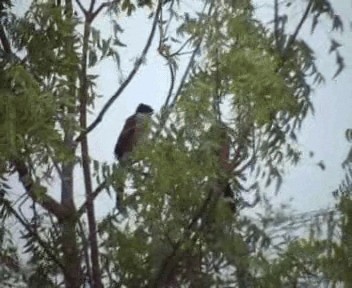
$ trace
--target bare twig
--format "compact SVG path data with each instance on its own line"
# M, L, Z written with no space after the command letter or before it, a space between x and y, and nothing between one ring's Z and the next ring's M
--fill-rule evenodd
M278 0L274 0L274 34L276 47L280 52L282 47L279 47L279 26L278 28L279 22L279 7Z
M170 105L170 107L173 107L176 103L179 97L184 86L188 76L194 64L196 55L197 55L200 49L201 45L203 38L199 39L197 44L191 56L188 64L181 80L177 90L175 94L174 98Z
M129 84L136 74L144 61L151 45L155 32L158 20L158 18L162 5L162 1L160 0L158 4L150 34L146 44L140 56L136 62L133 68L126 79L114 94L105 104L94 121L89 125L87 129L80 134L75 140L76 143L81 141L85 135L86 135L96 128L102 120L104 116L111 106Z
M108 7L121 1L119 0L113 0L115 1L108 2L104 2L99 6L95 12L93 12L93 15L92 15L94 19L105 7Z
M171 110L170 108L173 108L185 84L187 78L193 66L195 57L199 50L201 45L202 39L200 39L196 47L193 51L192 55L180 81L178 88L171 103L169 104L170 98L171 100L171 94L169 94L163 106L161 119L160 121L160 125L157 132L155 134L155 138L159 137L160 134L166 124L168 117L170 116Z
M175 14L171 12L169 14L170 16L167 23L164 31L166 32L164 33L167 33L171 24L173 17L174 19ZM169 1L164 1L164 3L169 3L169 7L168 10L171 11L172 11L176 1L175 0L171 0L168 2Z
M86 17L88 11L85 9L80 0L76 0L76 2L81 10Z
M203 36L201 36L197 41L197 43L190 58L189 62L186 68L182 78L179 84L178 88L176 92L173 100L171 104L170 103L170 108L174 107L180 95L188 76L194 64L196 55L198 54L201 47L201 45L203 41ZM213 10L213 4L210 4L207 14L207 15L211 15L211 14ZM207 5L207 1L204 5L203 10L204 12Z
M27 220L27 218L24 214L22 210L22 207L30 197L28 196L24 199L18 204L18 212L19 216L21 216L24 221L27 225L31 225L30 224Z
M107 186L107 181L103 181L92 193L91 196L92 202ZM77 215L77 217L80 217L85 211L87 207L87 201L85 201L78 210Z
M93 12L96 1L97 0L91 0L90 7L89 8L89 12L92 13Z
M166 31L164 31L163 26L163 18L162 9L160 13L159 28L159 38L160 36L158 52L167 62L168 68L169 66L170 76L170 80L171 78L168 94L166 98L166 103L165 101L164 107L167 107L173 92L175 81L175 76L176 70L173 66L172 60L172 56L170 54L169 47L163 43L165 39L165 35Z
M303 15L294 32L289 39L283 53L282 57L285 59L289 50L291 47L291 46L295 41L305 21L306 21L309 14L311 8L313 4L313 0L309 0L309 2L307 6Z
M192 36L190 37L180 46L181 47L169 56L172 57L182 55L186 53L190 53L191 52L187 52L181 53L181 52L186 46L194 37Z
M173 67L172 66L172 62L171 64L169 59L168 61L168 65L170 73L170 77L171 79L168 94L165 102L164 107L167 107L172 96L173 88L174 90L175 78L175 72Z

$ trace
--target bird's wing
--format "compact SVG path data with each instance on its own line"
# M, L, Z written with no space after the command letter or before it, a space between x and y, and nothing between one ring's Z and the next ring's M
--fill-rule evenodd
M114 151L117 158L120 159L123 155L123 154L127 152L131 152L135 143L136 121L135 117L133 116L132 116L127 119L123 128L120 134L117 142L115 146L115 150Z

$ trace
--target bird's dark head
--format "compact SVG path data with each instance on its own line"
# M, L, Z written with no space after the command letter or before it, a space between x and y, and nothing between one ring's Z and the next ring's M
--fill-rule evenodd
M136 110L136 113L148 114L152 114L154 110L148 105L142 103L140 104L139 105Z

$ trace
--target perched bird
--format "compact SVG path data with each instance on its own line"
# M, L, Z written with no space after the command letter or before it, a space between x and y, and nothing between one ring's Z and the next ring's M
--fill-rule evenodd
M141 139L145 133L146 123L145 123L151 116L154 110L149 106L145 104L141 103L137 108L135 113L127 119L115 145L114 153L116 157L122 165L128 160L130 155L135 147ZM126 213L126 209L120 205L122 200L124 189L123 184L116 186L116 208L125 215Z
M120 162L126 161L136 145L137 145L140 139L143 135L145 131L145 121L150 118L154 110L149 106L145 104L141 103L137 108L135 113L127 119L123 128L118 138L117 142L115 146L114 153L116 157Z

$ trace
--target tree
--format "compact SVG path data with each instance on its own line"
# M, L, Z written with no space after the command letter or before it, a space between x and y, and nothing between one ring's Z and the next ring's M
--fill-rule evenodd
M280 287L284 283L294 284L295 278L286 278L284 282L268 277L268 267L277 263L264 254L272 247L272 235L263 227L243 214L243 209L257 204L245 201L247 195L259 198L262 183L268 185L276 181L278 188L282 180L281 163L291 161L294 165L299 159L299 152L292 148L296 133L312 106L310 97L311 87L324 80L315 63L314 52L298 35L307 19L313 19L312 30L323 16L332 23L332 30L342 30L343 24L328 0L305 0L306 8L293 32L287 29L288 16L284 13L291 2L274 1L273 28L266 26L255 17L255 9L252 1L202 1L197 13L189 13L180 1L109 1L100 3L66 0L62 1L32 1L23 17L12 12L12 1L2 1L0 29L1 51L0 89L1 105L0 138L2 146L0 152L2 245L5 249L0 258L8 275L0 280L10 285L9 279L22 279L24 286L37 287L45 283L45 287L81 287L86 280L92 287L211 287ZM122 97L125 90L146 60L155 37L159 37L158 52L168 66L170 73L170 86L163 106L151 126L150 140L136 150L130 164L124 167L91 159L87 136L98 127L118 97ZM131 15L141 8L150 10L151 30L144 48L128 74L91 123L87 119L88 110L97 102L96 76L90 72L103 59L112 58L120 65L120 50L124 45L119 38L123 30L115 16ZM105 191L114 194L125 180L131 183L124 201L128 218L109 212L100 223L96 220L94 207L97 197ZM13 218L22 225L22 236L32 269L28 276L21 268L8 224ZM231 163L234 171L225 172L219 162L220 137L224 130L231 141ZM114 33L105 40L92 24L105 10L111 19ZM235 216L222 199L223 183L229 182L235 192L236 210ZM78 207L76 201L77 192L74 188L74 170L79 168L84 182L85 202ZM345 66L338 49L340 44L333 39L331 49L337 60L336 77ZM9 179L17 176L25 191L24 196L17 197ZM61 184L60 202L54 196L52 180ZM30 213L23 214L20 207L32 200ZM181 74L179 67L181 60L189 63ZM170 27L178 27L174 36Z
M351 251L351 176L351 160L349 155L343 164L346 171L346 177L339 186L333 193L337 200L335 209L324 209L300 215L296 215L294 219L281 221L281 226L276 233L278 238L284 238L283 242L277 241L277 245L273 245L271 253L275 256L273 260L269 262L265 260L261 263L262 273L261 284L266 287L280 287L284 286L301 287L351 287L352 281L350 272L351 268L351 263L350 259ZM298 229L303 230L307 228L308 223L309 232L306 238L296 234ZM350 129L348 129L346 135L350 142Z

